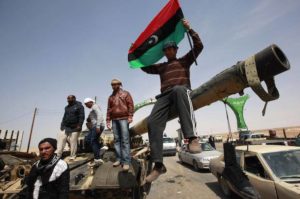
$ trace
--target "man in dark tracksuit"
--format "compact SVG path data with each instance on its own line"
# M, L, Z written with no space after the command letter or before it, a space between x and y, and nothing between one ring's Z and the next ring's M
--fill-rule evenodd
M79 132L81 131L85 116L84 113L84 108L81 102L76 101L76 97L73 95L69 95L67 98L68 104L65 108L65 112L61 123L61 131L58 135L58 148L57 153L58 157L61 157L67 140L68 138L70 141L70 148L71 146L70 155L70 160L74 160L76 158L77 146L77 141Z
M176 58L177 48L178 48L175 42L165 42L163 49L164 53L168 60L167 62L156 64L142 68L143 71L150 74L156 74L160 75L161 87L161 94L157 97L157 101L148 119L148 129L152 161L156 163L152 171L146 178L146 182L151 182L157 179L162 174L166 172L166 168L163 164L163 157L162 153L163 143L163 134L171 107L174 107L178 113L182 130L185 138L189 140L189 148L190 152L195 153L200 151L200 146L197 138L195 135L196 129L192 103L190 97L191 88L190 79L190 67L194 61L194 56L197 57L203 49L203 45L197 33L191 29L188 21L183 19L183 24L192 38L194 46L193 49L184 56L178 59Z

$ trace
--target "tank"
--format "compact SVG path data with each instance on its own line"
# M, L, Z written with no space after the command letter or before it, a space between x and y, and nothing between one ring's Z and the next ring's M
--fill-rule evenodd
M152 184L144 184L144 180L146 176L152 168L152 163L150 159L148 146L144 144L141 135L147 132L147 117L140 121L130 128L131 138L131 148L132 164L128 173L122 172L120 168L114 168L112 165L115 159L115 153L113 147L113 137L111 131L105 131L102 135L103 144L110 148L102 152L104 163L98 167L94 167L89 164L93 157L92 153L86 151L82 141L85 132L83 132L79 138L81 152L78 156L75 161L70 161L68 157L64 159L69 163L70 171L70 198L95 198L98 196L105 198L132 198L136 199L145 198L150 190ZM288 60L282 51L277 45L273 44L243 61L240 61L215 76L207 82L191 92L191 97L193 104L194 110L198 109L236 93L240 93L242 96L244 88L251 87L254 91L263 101L268 102L279 98L279 93L275 84L274 76L286 71L291 67ZM7 189L0 189L0 195L5 196L2 198L11 198L22 189L21 182L25 175L20 175L13 178L6 178L2 182ZM169 120L176 118L177 114L175 110L171 110L171 114L169 116ZM260 85L263 80L266 83L267 91ZM16 164L21 165L23 160ZM151 100L152 104L156 100Z

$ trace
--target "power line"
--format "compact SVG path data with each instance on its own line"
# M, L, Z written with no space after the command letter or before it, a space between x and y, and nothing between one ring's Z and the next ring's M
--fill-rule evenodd
M18 116L5 121L1 121L0 124L4 124L17 120L22 118L32 113L30 112L25 112L27 113L23 113L23 114Z

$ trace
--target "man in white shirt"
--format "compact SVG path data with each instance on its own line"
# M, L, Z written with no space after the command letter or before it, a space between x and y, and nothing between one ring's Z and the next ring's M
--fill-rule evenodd
M87 119L89 124L88 127L90 131L89 132L88 136L86 137L86 141L92 148L94 155L94 161L95 165L99 165L103 163L103 162L100 158L100 147L99 138L105 127L103 116L100 107L96 104L94 100L90 98L86 98L84 101L85 106L91 110Z

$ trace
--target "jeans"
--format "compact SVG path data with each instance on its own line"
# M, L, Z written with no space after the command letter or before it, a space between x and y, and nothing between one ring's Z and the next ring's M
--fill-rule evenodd
M93 151L94 155L94 159L100 159L100 150L101 146L99 140L99 138L104 129L104 126L101 126L100 129L100 133L97 133L96 131L96 127L91 128L88 134L85 139L86 144L87 146L90 145Z
M112 127L114 135L114 145L116 153L117 159L118 162L119 160L121 164L129 164L131 161L130 152L129 125L127 119L123 119L121 120L112 120Z

